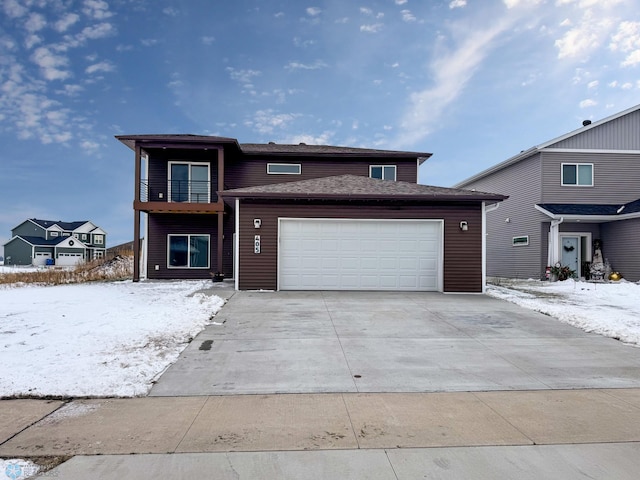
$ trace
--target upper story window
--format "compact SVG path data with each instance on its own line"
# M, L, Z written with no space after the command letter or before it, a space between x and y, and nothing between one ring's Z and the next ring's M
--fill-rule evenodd
M562 186L593 186L593 164L573 163L575 164L563 163L562 166Z
M50 234L51 237L58 237L59 233L60 232L55 231L51 231Z
M209 163L177 162L169 162L169 198L171 202L210 203L210 184Z
M103 235L94 235L94 244L99 245L103 244Z
M369 175L372 178L396 181L396 165L371 165L369 169L370 170Z
M301 174L301 164L291 164L271 163L267 163L267 174Z

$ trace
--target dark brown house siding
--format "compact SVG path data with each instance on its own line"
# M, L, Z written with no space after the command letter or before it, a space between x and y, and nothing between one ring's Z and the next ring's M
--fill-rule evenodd
M350 174L369 177L369 165L396 165L396 180L417 183L417 160L401 160L372 158L368 159L356 158L348 158L336 160L301 157L294 158L285 156L281 158L244 158L238 162L227 162L225 168L225 189L241 188L303 180L346 174ZM266 173L267 163L281 163L302 164L301 175L275 175Z
M277 289L278 227L278 217L297 218L348 218L371 219L444 219L444 292L482 292L482 257L481 246L482 224L481 203L450 204L440 203L415 205L397 204L377 205L365 202L335 203L307 203L277 202L270 203L245 200L240 205L239 245L240 263L239 290L266 289L273 290ZM254 254L254 237L258 233L261 237L261 254ZM263 222L259 230L254 228L253 218L260 218ZM468 221L468 231L460 231L460 221Z
M148 279L211 279L210 273L218 271L216 264L217 215L179 214L149 214L147 219L149 232L148 241L147 263L148 267L147 275ZM169 234L210 234L210 269L167 268L167 239ZM158 264L158 271L154 268Z

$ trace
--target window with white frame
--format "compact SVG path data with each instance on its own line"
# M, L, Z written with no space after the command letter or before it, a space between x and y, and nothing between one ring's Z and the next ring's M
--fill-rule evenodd
M269 163L267 165L267 174L281 174L285 175L290 174L296 175L301 174L301 164Z
M87 235L88 234L84 233L82 234L81 235L81 239L83 240L87 240Z
M51 231L50 234L51 237L58 237L59 233L60 232L55 231Z
M171 202L209 203L210 199L210 184L209 163L179 162L169 162L169 197Z
M186 235L168 235L168 259L167 264L168 268L209 268L209 253L210 235L190 234Z
M396 165L371 165L369 169L369 174L370 178L396 181Z
M529 237L528 235L526 236L522 236L512 237L512 246L528 246L529 244Z
M561 165L562 171L562 186L593 186L593 164L581 163L564 163Z
M94 235L94 243L98 245L101 244L103 244L103 235Z

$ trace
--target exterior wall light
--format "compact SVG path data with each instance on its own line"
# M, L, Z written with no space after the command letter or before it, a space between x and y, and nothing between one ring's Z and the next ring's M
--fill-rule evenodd
M254 224L254 228L259 229L261 226L261 219L257 218L253 220Z
M461 221L460 224L460 229L463 231L467 231L468 229L468 223L465 221Z

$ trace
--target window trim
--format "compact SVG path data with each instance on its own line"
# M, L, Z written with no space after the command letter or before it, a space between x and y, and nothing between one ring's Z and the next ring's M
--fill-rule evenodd
M268 175L301 175L301 164L297 163L267 163L266 170ZM271 172L269 168L273 166L296 167L297 167L297 172Z
M101 245L105 242L104 241L103 235L99 234L95 234L94 237L94 241L93 243L97 245Z
M382 180L387 180L396 181L397 177L397 165L393 164L395 165L369 165L369 178L377 178L372 176L372 169L375 168L381 168L382 170ZM393 179L384 178L385 167L386 168L393 168L393 170L394 174Z
M49 233L50 237L57 237L59 236L59 232L57 231L50 231Z
M168 162L167 181L167 202L172 203L211 203L211 164L208 162L196 162L185 160L173 160ZM188 184L187 201L183 202L172 200L172 179L171 177L172 165L189 165L188 176ZM194 202L191 198L192 193L191 189L192 185L191 174L191 166L207 166L207 197L205 202Z
M203 234L197 233L185 234L179 233L181 234L167 234L167 252L166 263L167 269L176 269L199 270L211 269L211 234ZM187 243L189 250L191 245L190 240L192 236L207 237L208 248L209 250L207 253L207 266L203 267L193 267L189 265L185 266L172 266L170 263L170 237L187 237ZM187 251L187 256L188 262L190 265L190 253L191 252Z
M529 235L523 235L519 236L516 236L512 237L512 246L515 247L528 246L529 244ZM520 242L515 241L520 239L525 239L524 241Z
M561 165L561 186L576 187L593 187L595 183L594 179L595 175L595 168L593 163L579 162L562 162ZM591 184L582 184L578 183L579 176L578 174L579 166L591 166ZM564 166L574 166L576 170L575 174L576 176L576 183L565 183L564 174Z

